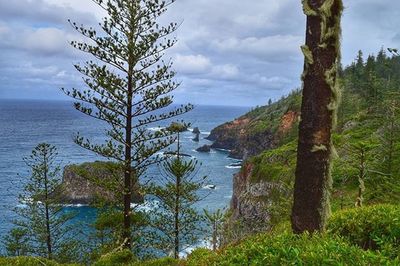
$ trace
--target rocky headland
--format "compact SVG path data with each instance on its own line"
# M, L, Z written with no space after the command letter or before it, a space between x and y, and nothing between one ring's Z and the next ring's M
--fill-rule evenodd
M123 170L116 164L112 162L103 162L98 161L94 162L90 162L77 165L69 165L64 168L63 177L59 197L62 204L80 204L89 205L101 202L113 203L118 201L122 196L123 186L122 182ZM138 184L133 184L133 190L132 203L136 203L143 202L143 197L140 192L140 188Z
M296 138L300 114L300 104L301 98L300 92L296 91L290 95L271 105L256 108L244 115L232 121L221 125L212 130L207 139L214 142L210 148L230 150L229 156L238 159L243 159L244 162L240 172L233 176L233 193L230 206L230 213L229 224L233 225L240 222L242 231L246 230L250 231L257 230L261 227L267 228L272 215L269 209L277 190L280 190L280 182L274 179L273 173L264 170L263 165L271 164L272 169L275 165L281 165L280 161L284 156L280 154L275 158L276 154L265 152L271 151ZM292 149L290 155L293 155Z

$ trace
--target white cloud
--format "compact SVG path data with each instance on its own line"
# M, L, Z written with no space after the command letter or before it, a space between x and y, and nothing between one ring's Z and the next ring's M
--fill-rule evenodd
M224 64L226 65L218 65L214 67L213 66L212 73L216 78L224 79L228 80L237 78L239 74L239 70L237 66L229 64Z
M164 24L171 21L184 22L176 33L179 43L166 55L174 59L174 67L178 72L177 79L184 82L178 93L178 100L217 104L223 96L226 104L255 104L265 103L268 98L278 98L292 89L300 86L300 76L303 66L303 60L299 47L304 41L305 20L300 1L281 0L234 1L230 0L178 0L161 19ZM7 91L7 95L20 96L19 88L36 88L34 93L43 91L42 97L47 97L47 92L59 86L70 87L77 83L79 76L72 67L72 63L83 60L82 55L70 48L68 41L80 38L67 23L68 18L86 25L95 26L104 13L90 0L26 0L0 1L0 48L2 52L0 63L0 91ZM348 65L358 52L361 48L365 54L376 52L382 46L400 48L400 2L385 0L352 0L345 3L346 7L343 20L343 62Z
M291 59L300 55L298 47L303 43L303 36L281 35L275 35L273 36L268 36L259 38L255 37L244 38L244 39L233 38L222 40L216 40L211 43L212 47L223 53L239 53L244 56L249 55L253 56L261 60L268 61Z
M174 67L179 73L186 74L199 74L208 72L211 67L211 63L210 59L202 55L184 55L178 54L174 59Z

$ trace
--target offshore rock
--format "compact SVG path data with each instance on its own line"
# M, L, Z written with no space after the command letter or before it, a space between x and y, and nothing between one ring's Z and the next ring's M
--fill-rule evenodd
M197 149L196 150L196 151L201 152L210 152L211 150L211 146L209 145L205 145Z
M95 162L85 163L78 165L69 165L64 168L63 178L61 186L61 190L59 195L61 203L66 204L95 204L100 202L111 203L119 203L122 197L123 185L123 171L119 165L113 162L103 162L97 161ZM140 203L144 200L141 194L139 185L137 183L132 185L132 189L133 193L132 198L132 203Z

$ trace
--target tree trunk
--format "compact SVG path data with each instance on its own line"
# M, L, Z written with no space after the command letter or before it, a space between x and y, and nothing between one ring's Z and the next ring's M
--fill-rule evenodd
M330 211L329 200L331 184L330 170L332 149L331 137L339 99L339 90L337 86L337 71L340 59L340 24L342 9L342 0L303 0L303 11L307 15L306 44L302 48L305 58L304 72L302 78L304 82L298 145L296 175L294 193L294 201L291 218L292 228L295 233L320 231L324 229L325 223Z
M175 204L174 225L174 257L175 259L179 259L179 244L180 246L179 236L180 228L179 224L180 202L181 178L178 174L176 182L176 191ZM179 132L177 133L178 139L177 159L180 160L180 134Z
M218 229L217 221L214 221L213 228L213 234L212 239L213 251L216 251L217 249L217 227Z
M48 259L52 259L52 246L51 239L50 220L49 210L48 195L49 195L48 188L48 177L47 173L48 173L47 159L47 155L45 153L44 156L44 174L43 172L44 176L45 196L45 200L44 198L45 206L46 226L46 240L48 256Z
M364 187L364 183L366 171L366 151L365 149L361 147L360 152L360 158L359 175L358 179L359 183L358 197L357 198L355 206L358 207L362 207L363 205L363 193L365 189Z
M131 210L132 186L132 151L132 108L133 94L132 73L133 68L131 63L128 78L127 106L126 115L127 116L126 120L125 137L126 141L125 148L124 185L124 223L123 234L124 248L131 250L132 246L131 231Z

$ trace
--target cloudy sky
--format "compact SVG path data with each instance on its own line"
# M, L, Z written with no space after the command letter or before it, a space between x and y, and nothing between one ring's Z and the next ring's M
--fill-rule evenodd
M176 35L180 42L167 54L174 59L174 67L178 72L178 80L183 83L176 93L177 102L190 102L198 104L231 105L251 106L265 104L269 98L277 99L300 85L299 77L302 70L303 60L299 47L304 41L305 18L302 12L300 0L178 0L161 20L165 22L174 21L183 23ZM82 55L69 46L68 41L79 38L67 22L68 18L86 25L95 25L104 14L89 0L0 0L0 98L49 99L65 99L59 88L80 86L80 77L73 68L71 64L82 61ZM344 0L345 8L343 23L343 64L350 64L359 49L363 50L365 54L376 53L382 46L400 48L400 1L386 0Z

